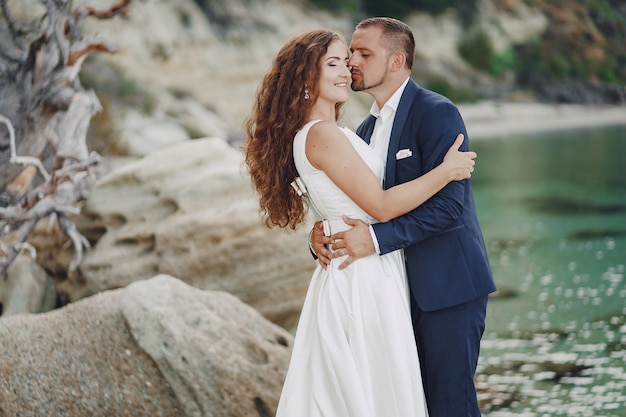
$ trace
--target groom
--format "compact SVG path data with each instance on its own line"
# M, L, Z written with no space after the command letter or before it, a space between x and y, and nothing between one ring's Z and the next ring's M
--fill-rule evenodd
M412 319L429 413L433 417L480 417L474 382L481 338L484 330L488 294L496 290L492 276L481 231L478 223L470 180L452 182L420 207L392 221L369 226L361 221L344 218L353 229L324 238L317 223L311 238L311 245L321 264L326 266L332 257L350 255L339 268L344 268L356 259L376 253L383 254L403 248L411 294ZM438 165L459 132L467 136L464 123L456 107L447 98L420 87L410 78L415 45L411 28L396 19L377 17L364 20L357 25L350 46L352 52L349 62L352 72L352 90L368 92L374 99L370 115L356 132L387 161L384 182L385 188L417 178ZM334 256L323 244L332 244ZM468 150L467 140L460 150Z

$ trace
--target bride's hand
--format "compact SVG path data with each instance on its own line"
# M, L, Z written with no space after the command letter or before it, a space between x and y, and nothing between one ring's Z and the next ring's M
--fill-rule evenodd
M464 140L464 134L459 134L455 141L446 154L442 163L446 164L453 180L462 180L470 178L471 174L474 170L475 163L474 158L478 157L475 152L471 151L466 152L458 151Z

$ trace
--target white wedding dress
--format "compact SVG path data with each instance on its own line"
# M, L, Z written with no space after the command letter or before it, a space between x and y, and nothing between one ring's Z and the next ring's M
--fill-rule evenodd
M334 259L326 270L318 266L313 275L305 300L296 333L291 360L277 410L277 417L423 417L427 415L417 352L410 319L409 295L402 250L380 256L376 254L357 260L344 270L336 269L345 258ZM310 200L320 215L329 220L333 234L349 227L340 219L343 214L371 223L375 221L361 209L348 197L321 171L312 166L305 156L305 142L309 129L317 121L310 121L298 132L294 140L294 160L300 176L306 186ZM341 128L360 155L378 177L382 179L383 163L379 155L349 129Z

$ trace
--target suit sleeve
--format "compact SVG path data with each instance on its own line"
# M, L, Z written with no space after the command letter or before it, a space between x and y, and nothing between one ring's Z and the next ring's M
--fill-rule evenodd
M388 222L372 225L378 241L381 254L414 245L457 225L463 211L464 194L469 180L463 180L450 183L421 206L406 214ZM419 149L422 168L416 167L412 178L402 178L403 182L417 177L431 170L443 161L445 155L459 133L464 133L465 139L460 149L466 152L469 148L467 132L461 116L456 106L448 101L440 101L417 115L423 119L416 124L419 128L411 132L410 143L415 149Z

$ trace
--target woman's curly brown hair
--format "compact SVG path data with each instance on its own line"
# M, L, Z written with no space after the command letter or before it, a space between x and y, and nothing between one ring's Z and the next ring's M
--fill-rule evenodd
M318 96L318 82L321 70L321 59L326 53L331 42L338 40L343 42L343 37L335 32L327 30L313 30L290 39L281 49L275 58L271 68L264 78L258 90L252 113L245 122L245 131L246 139L244 144L245 160L255 188L260 196L260 212L269 228L276 226L295 229L304 222L308 207L304 201L292 188L290 184L298 175L293 158L293 140L297 132L308 120L310 111ZM336 119L343 103L336 103ZM305 89L307 89L309 98L305 100Z

